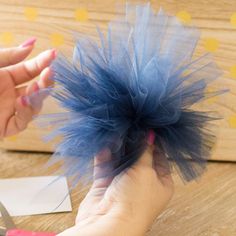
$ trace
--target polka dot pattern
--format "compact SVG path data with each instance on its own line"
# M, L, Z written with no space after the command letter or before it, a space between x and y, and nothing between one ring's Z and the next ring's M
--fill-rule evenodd
M231 128L236 128L236 115L234 115L230 117L229 120L229 124Z
M187 24L191 23L191 19L192 19L191 15L186 11L182 11L178 12L176 16L177 16L177 17L182 23Z
M9 46L13 44L15 40L14 37L14 35L10 32L3 32L2 34L1 32L0 39L1 43L5 46Z
M236 13L234 13L231 17L231 24L236 27Z
M218 102L218 97L216 96L214 96L209 98L205 101L210 105L210 104L214 104L217 100ZM216 91L216 89L208 88L205 90L205 94L208 94Z
M36 19L38 15L38 10L35 8L30 7L26 7L24 10L24 14L26 18L27 19L31 21L37 20Z
M213 53L217 51L220 46L220 41L216 38L211 37L203 39L203 44L206 51ZM49 37L50 43L52 47L60 47L65 43L65 39L63 34L55 32L50 34ZM89 17L89 11L85 8L78 8L74 10L74 18L76 21L83 22L88 21ZM38 17L39 13L38 9L33 7L25 7L23 13L25 18L29 21L36 21ZM4 46L10 46L14 44L15 40L13 33L9 32L2 32L0 35L0 43ZM190 24L192 20L191 14L187 11L183 10L184 11L179 11L176 15L179 20L184 24ZM228 118L229 126L236 129L236 114ZM231 66L229 70L230 76L231 78L236 79L236 64ZM235 27L236 27L236 12L230 16L228 23ZM217 103L218 97L212 97L205 101L209 104ZM13 136L6 139L13 142L17 140L17 136ZM206 92L211 92L211 90L207 90Z
M236 65L233 65L230 69L230 74L232 78L236 79Z
M58 33L52 33L50 36L51 45L54 47L58 47L64 44L64 36L62 34Z
M17 135L15 135L13 136L7 137L6 140L9 141L13 142L17 141L18 137L17 139Z
M218 101L218 97L212 97L208 99L207 98L207 103L210 105L216 103Z
M206 50L206 51L210 52L214 52L218 49L219 45L219 41L217 39L213 38L206 38L204 41L204 46Z
M78 21L87 21L88 19L88 13L87 9L83 8L79 8L75 10L75 19Z

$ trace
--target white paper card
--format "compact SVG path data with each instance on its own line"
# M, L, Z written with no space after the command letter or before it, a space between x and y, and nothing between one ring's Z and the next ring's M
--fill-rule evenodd
M50 176L46 176L44 177L32 177L9 179L0 179L0 200L4 205L12 216L19 216L41 214L61 212L67 212L72 211L71 203L66 177Z

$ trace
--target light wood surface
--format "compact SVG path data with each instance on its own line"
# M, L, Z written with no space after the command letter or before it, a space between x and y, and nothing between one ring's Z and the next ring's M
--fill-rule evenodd
M49 0L34 1L30 0L0 0L0 46L14 46L21 43L29 37L35 36L39 39L32 56L36 55L43 50L55 47L69 55L74 44L71 31L76 31L90 35L95 37L95 24L99 25L102 29L106 29L108 21L114 18L116 10L124 6L125 1L117 0ZM219 112L224 118L218 124L219 130L217 131L218 139L211 158L219 160L236 160L236 71L236 18L236 0L154 0L150 3L156 11L161 6L169 13L180 17L198 27L202 32L201 40L197 50L198 54L207 51L213 51L213 55L219 66L223 69L224 73L222 80L217 83L218 88L226 87L231 89L230 93L220 98L211 100L203 104L204 108L208 108ZM236 164L230 163L210 163L206 173L196 184L195 182L185 185L175 175L176 193L169 206L154 225L148 236L236 236ZM46 170L41 167L47 161L50 155L41 153L13 152L0 151L0 178L47 175L55 173L51 170ZM14 218L18 226L25 229L60 232L73 225L78 206L84 195L78 188L72 191L73 212L47 215L20 217ZM18 150L51 151L53 143L42 143L42 137L49 131L40 129L31 124L27 130L20 134L0 142L0 146L9 149ZM43 113L56 111L59 109L47 99ZM148 1L130 1L132 3Z
M66 0L68 1L56 0L47 1L45 0L38 1L22 0L0 0L0 42L1 46L11 46L20 44L29 37L36 36L38 39L37 45L32 55L32 57L43 50L53 47L69 55L73 46L73 32L85 33L92 36L96 36L95 25L96 24L105 30L108 22L115 17L115 13L117 9L123 9L125 1L113 0L106 0L102 1L94 0ZM150 1L156 12L160 6L171 15L176 15L188 24L192 24L198 27L202 32L201 40L197 49L197 54L208 51L212 51L214 57L219 66L223 69L224 73L221 80L216 84L216 88L231 88L230 93L219 98L209 100L202 105L206 109L217 111L221 114L223 118L217 125L220 129L217 131L218 137L218 141L215 147L212 155L212 159L223 160L236 160L236 98L235 94L236 88L236 0L172 0L168 1L160 0L158 1ZM5 148L19 150L52 151L52 143L43 143L42 138L49 130L43 130L31 124L26 131L16 136L4 140L0 145ZM48 100L44 109L44 113L55 112L59 109ZM143 3L148 1L128 1L131 3Z
M209 163L208 170L199 181L184 185L178 177L174 174L174 178L176 187L176 191L174 197L165 211L160 215L147 236L236 236L236 164L228 163ZM32 176L51 175L53 171L44 169L43 166L47 161L50 155L45 154L10 152L0 151L0 178L6 178ZM33 216L19 217L14 217L15 222L17 223L18 227L31 230L36 230L60 232L73 225L79 204L84 196L85 192L81 192L78 187L72 191L71 197L72 197L73 212Z

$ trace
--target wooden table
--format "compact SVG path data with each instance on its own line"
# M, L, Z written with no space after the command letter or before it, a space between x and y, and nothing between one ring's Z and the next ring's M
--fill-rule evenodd
M232 236L236 235L236 163L216 163L210 162L208 166L208 170L199 181L184 185L175 173L174 175L176 190L175 195L168 207L157 220L152 229L147 235L150 236ZM50 154L19 152L6 152L0 149L0 178L6 178L32 176L37 176L53 174L52 170L48 170L41 168L45 164L50 156ZM31 230L36 230L60 232L73 225L79 204L84 197L84 193L81 193L79 188L73 190L71 195L73 207L73 213L61 213L44 215L20 217L15 217L15 221L19 227Z
M69 0L65 1L55 0L48 1L44 0L39 1L25 0L0 0L0 46L14 46L19 44L29 37L36 36L38 40L33 56L44 50L54 47L64 52L70 51L74 44L73 38L70 31L77 31L93 36L95 35L95 24L99 25L103 30L107 28L107 23L115 17L116 9L124 4L125 0ZM189 21L203 32L197 52L201 53L211 51L216 61L225 73L218 87L231 87L231 92L223 99L209 101L210 110L217 110L224 118L219 125L221 129L218 136L218 143L212 157L218 160L236 160L236 101L235 97L236 81L236 52L236 0L150 0L151 4L156 11L161 5L169 14L176 15L184 21ZM198 182L185 185L175 175L176 193L168 208L159 218L148 236L236 236L236 164L223 162L224 163L210 163L208 171ZM0 178L48 175L53 171L41 169L43 165L51 154L9 152L0 151ZM40 230L60 232L73 225L78 206L84 195L79 189L72 190L73 213L68 213L22 217L16 217L15 220L18 226L30 230ZM51 150L51 146L42 142L41 137L45 131L31 126L27 130L19 135L5 140L0 146L11 149L26 150L37 150L46 151ZM44 109L48 111L52 109L51 103L47 102L49 107ZM128 2L147 2L146 0L132 1Z

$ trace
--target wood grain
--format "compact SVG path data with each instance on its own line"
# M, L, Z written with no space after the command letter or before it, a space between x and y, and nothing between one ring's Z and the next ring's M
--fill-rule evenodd
M165 211L158 218L147 236L236 236L236 164L222 163L209 163L208 170L199 181L184 185L175 173L174 178L176 189L174 197ZM15 152L6 152L0 150L0 178L7 178L33 176L50 175L54 173L53 170L44 169L43 166L47 161L50 155L46 154L40 154L24 152L23 153ZM33 216L13 217L18 227L31 230L60 232L74 224L75 219L78 207L86 192L81 192L81 189L78 187L73 190L71 195L73 208L73 213L61 213Z
M52 43L57 45L58 50L70 55L74 43L73 39L72 32L77 32L90 35L96 39L95 23L105 31L108 21L115 18L116 11L123 8L125 1L113 0L106 0L102 1L94 0L86 0L80 1L76 0L58 1L53 0L49 1L44 0L38 1L22 0L24 1L0 0L0 35L7 32L13 34L13 39L6 45L2 42L2 46L10 46L19 44L29 37L34 36L38 38L37 46L32 55L33 57L43 50L53 47ZM203 103L204 108L219 112L223 118L218 124L218 140L212 155L212 159L221 160L236 160L236 79L231 73L231 69L236 63L236 27L230 23L231 16L236 12L236 0L201 0L197 1L191 0L172 0L166 1L162 0L156 1L151 1L151 3L156 12L161 7L170 14L175 15L182 11L186 11L191 17L191 23L199 28L202 32L201 39L197 48L197 56L206 51L205 45L207 39L216 39L219 45L213 55L217 63L222 69L224 73L221 80L215 84L216 88L230 88L231 92L215 100ZM21 150L52 151L52 147L53 143L46 144L42 142L42 137L49 131L38 128L31 124L26 131L16 137L4 140L0 146L8 149ZM46 100L46 106L43 112L46 113L58 110L58 107L52 104L50 100ZM75 16L76 9L81 9L87 11L87 15L77 18L81 21L76 21ZM25 8L36 9L37 14L30 17L25 16ZM59 38L52 42L52 35L60 35ZM143 3L149 1L128 1L132 3ZM62 34L63 40L59 39Z

